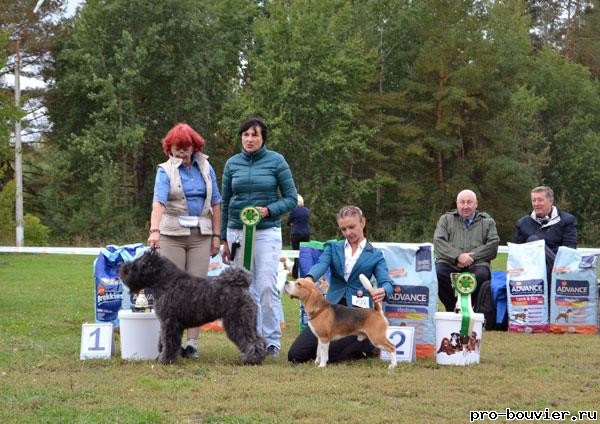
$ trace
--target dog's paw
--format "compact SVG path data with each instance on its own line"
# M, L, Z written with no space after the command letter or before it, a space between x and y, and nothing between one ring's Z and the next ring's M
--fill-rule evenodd
M159 356L157 360L160 363L164 365L171 365L176 361L173 359L167 358L160 356Z
M262 365L264 361L264 357L246 357L242 358L243 365Z

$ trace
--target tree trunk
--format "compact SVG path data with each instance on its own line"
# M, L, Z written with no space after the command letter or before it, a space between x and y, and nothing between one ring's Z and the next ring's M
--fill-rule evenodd
M444 181L444 177L443 156L441 151L436 151L436 175L438 184L442 185ZM446 75L443 60L440 59L440 69L438 73L438 90L441 95L444 92ZM438 131L440 130L443 115L443 111L442 96L438 99L436 107L436 115L435 130Z

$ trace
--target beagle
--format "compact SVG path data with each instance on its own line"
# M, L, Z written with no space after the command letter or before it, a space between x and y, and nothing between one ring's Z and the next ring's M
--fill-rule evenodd
M357 339L361 341L368 338L373 345L390 353L391 362L389 368L397 367L397 361L395 345L387 339L388 322L383 313L381 303L375 303L375 309L350 307L329 303L311 280L302 278L295 281L287 281L284 287L287 293L293 298L297 298L303 303L308 316L308 326L317 338L318 344L315 362L320 367L325 367L329 358L329 342L351 335L357 335ZM366 290L372 293L373 287L365 276L361 275L360 280Z

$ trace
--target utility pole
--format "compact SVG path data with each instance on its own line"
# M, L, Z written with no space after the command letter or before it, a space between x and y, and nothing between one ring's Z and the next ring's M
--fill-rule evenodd
M16 247L24 247L24 229L23 206L23 181L22 158L21 125L21 119L16 120L14 132L15 136L15 168L16 190L15 218L16 224ZM17 108L21 109L20 98L20 52L21 30L17 29L16 49L14 75L15 81L14 91L15 95L15 104ZM45 0L38 0L33 10L34 15L40 9Z
M23 208L23 185L22 162L21 124L21 117L15 122L15 168L16 190L16 247L23 247L24 243ZM14 71L15 83L14 89L15 95L15 101L16 107L20 109L20 36L20 31L17 32L16 46L15 67Z

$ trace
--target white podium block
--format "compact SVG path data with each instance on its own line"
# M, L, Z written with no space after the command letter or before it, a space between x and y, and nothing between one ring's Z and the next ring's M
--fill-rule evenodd
M414 328L407 326L389 326L386 334L388 338L396 347L397 362L413 362L416 357L416 349L414 335ZM379 357L383 360L390 361L390 356L388 352L382 349Z
M153 310L150 312L136 312L126 309L121 309L118 314L120 325L121 355L122 359L141 360L153 360L157 359L159 353L158 348L160 329L160 323Z
M112 336L113 332L113 327L112 323L83 323L82 328L80 358L81 360L90 359L110 359L112 354L113 346L113 340Z

